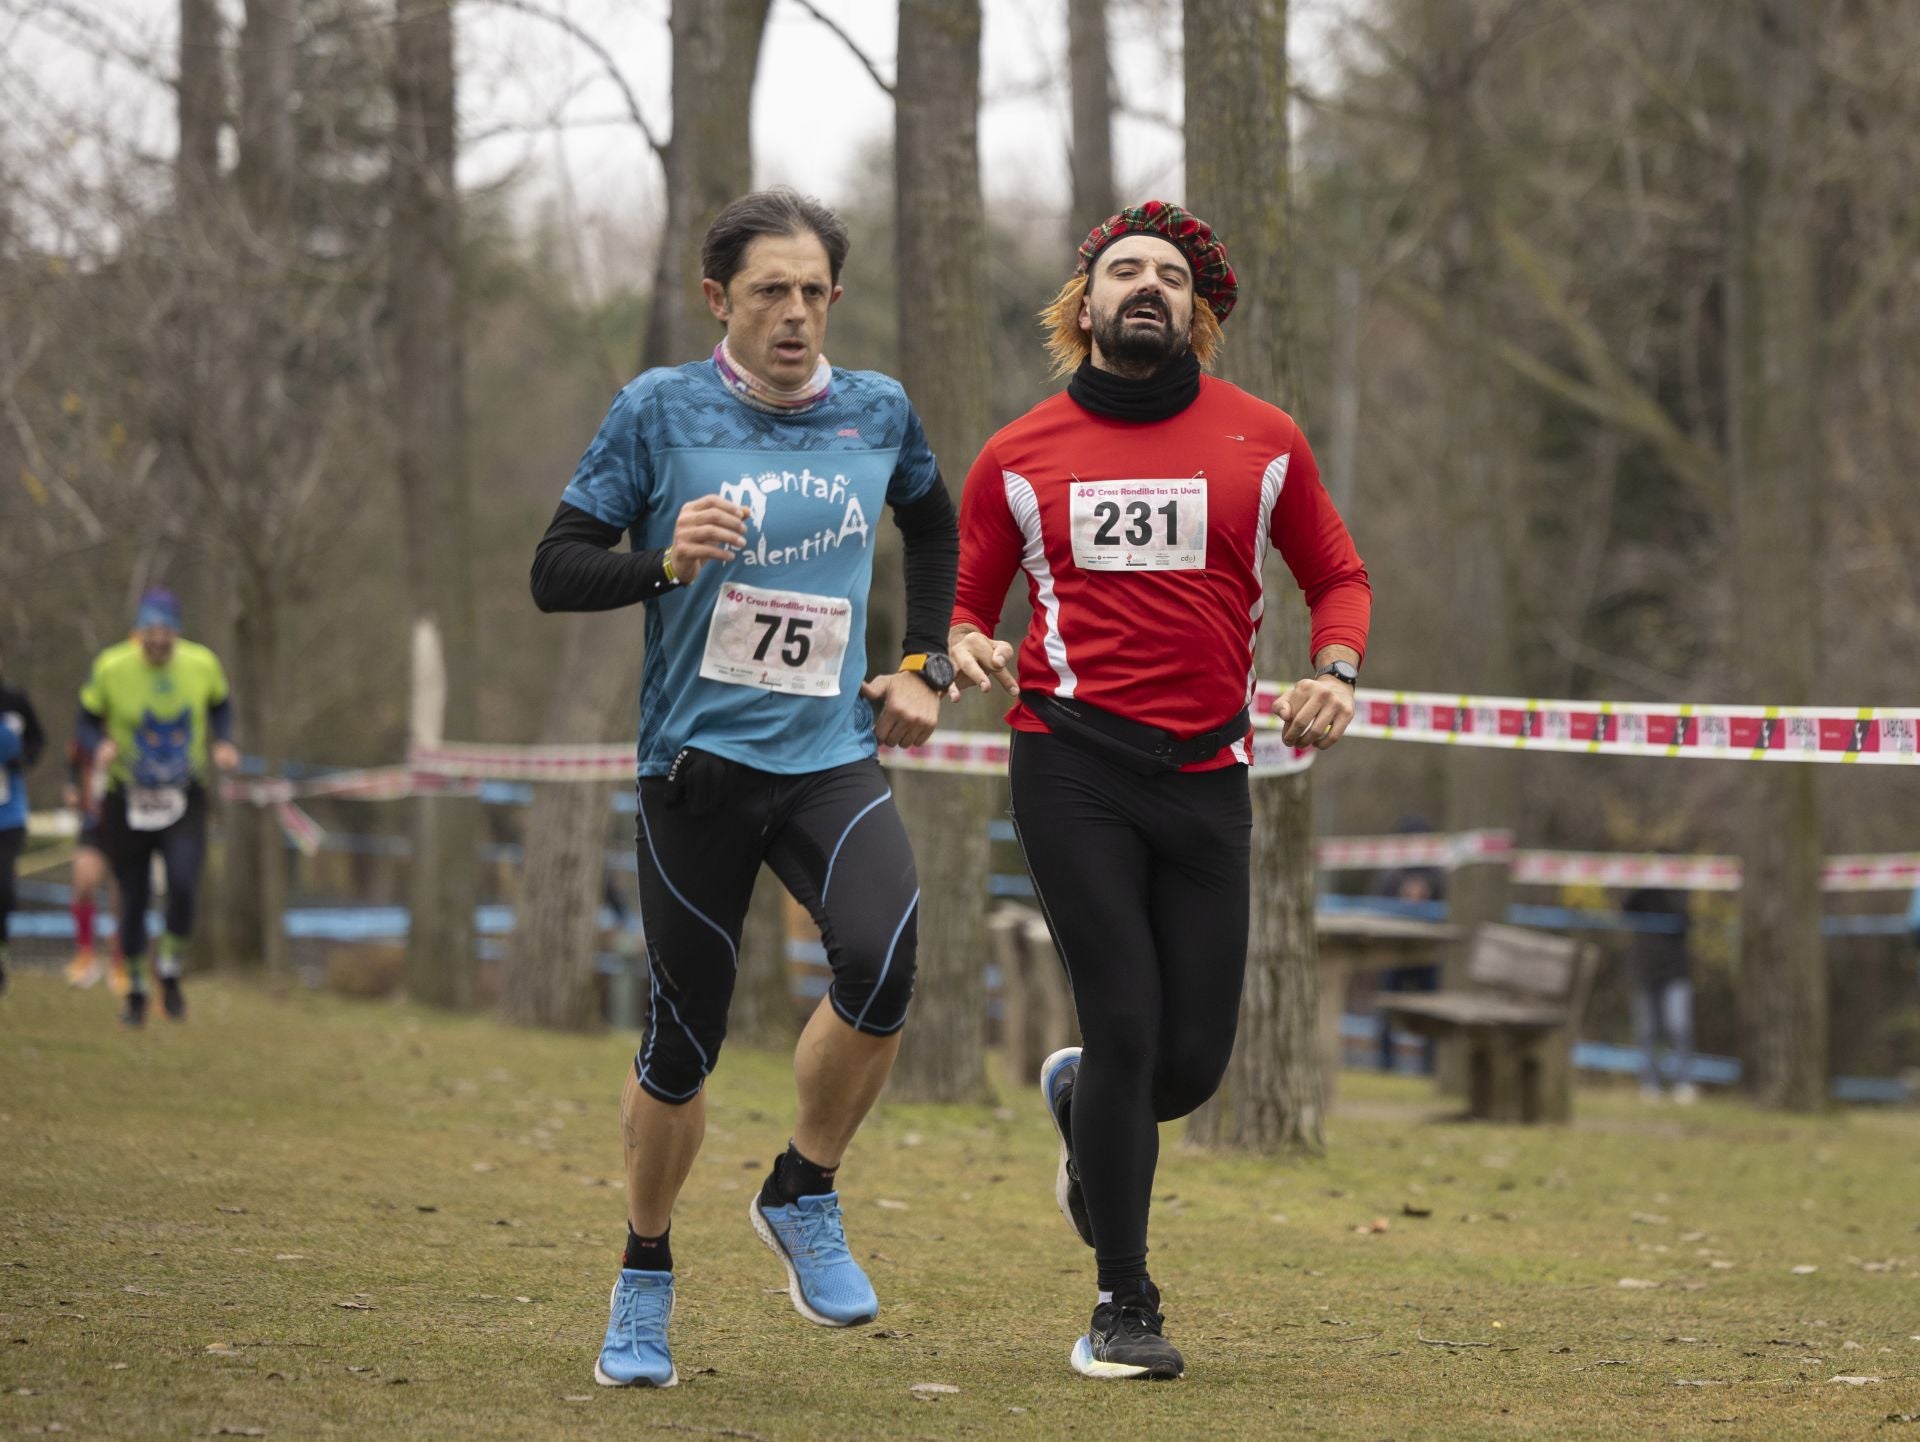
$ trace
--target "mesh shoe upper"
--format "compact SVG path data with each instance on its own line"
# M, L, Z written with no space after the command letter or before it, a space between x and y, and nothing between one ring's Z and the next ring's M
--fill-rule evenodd
M674 1290L672 1273L622 1269L610 1301L610 1318L596 1368L596 1379L604 1385L629 1386L635 1385L672 1386L677 1379L668 1344L668 1326L673 1310Z
M872 1319L878 1312L878 1300L869 1280L848 1249L837 1191L800 1198L787 1206L767 1206L757 1198L753 1204L756 1220L767 1228L762 1233L787 1264L796 1305L806 1314L829 1325L853 1325Z

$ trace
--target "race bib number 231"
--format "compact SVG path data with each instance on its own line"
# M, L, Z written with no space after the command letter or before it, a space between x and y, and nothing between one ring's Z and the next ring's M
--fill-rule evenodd
M844 597L761 589L730 583L723 586L714 607L700 673L703 678L796 695L828 697L840 694L840 673L851 630L852 601Z
M1118 480L1072 483L1070 494L1072 553L1076 566L1087 571L1200 570L1206 565L1207 485L1202 477L1180 480Z

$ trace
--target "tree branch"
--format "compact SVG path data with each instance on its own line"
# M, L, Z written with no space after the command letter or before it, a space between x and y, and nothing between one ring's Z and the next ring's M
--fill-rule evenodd
M891 98L895 96L895 86L885 79L875 62L840 24L824 13L810 0L793 0L794 4L835 35L860 63L879 88Z
M594 35L567 15L524 0L463 0L463 3L491 5L542 20L563 30L595 56L623 97L629 118L656 156L664 162L666 147L646 121L635 93L625 78L614 56Z
M1725 473L1720 458L1683 435L1656 405L1635 387L1623 396L1574 377L1513 342L1443 330L1444 310L1439 298L1402 277L1390 277L1382 283L1382 292L1449 343L1479 345L1515 374L1551 396L1653 444L1673 474L1697 487L1714 503L1725 497Z
M1920 207L1914 207L1906 223L1863 271L1859 282L1828 329L1826 343L1829 349L1837 350L1847 343L1868 311L1902 276L1910 259L1920 248Z

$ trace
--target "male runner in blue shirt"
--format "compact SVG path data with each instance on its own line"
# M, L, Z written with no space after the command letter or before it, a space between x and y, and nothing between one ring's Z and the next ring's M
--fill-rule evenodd
M652 989L648 1025L623 1093L630 1231L595 1377L602 1385L674 1385L667 1331L674 1291L669 1219L705 1133L704 1085L723 1041L745 910L763 861L811 912L825 941L834 981L795 1050L797 1110L790 1143L750 1205L753 1229L784 1263L795 1308L820 1325L853 1327L877 1315L877 1297L847 1247L834 1180L844 1150L884 1085L897 1051L913 983L918 889L911 852L874 749L925 741L954 678L944 647L958 558L955 513L911 404L891 377L832 368L820 352L848 243L844 225L818 201L778 189L742 197L718 216L703 243L703 293L726 335L709 360L646 372L621 391L576 472L533 562L533 594L543 610L600 610L647 602L638 763L638 865ZM899 671L865 682L866 607L875 533L886 506L906 539L907 654Z

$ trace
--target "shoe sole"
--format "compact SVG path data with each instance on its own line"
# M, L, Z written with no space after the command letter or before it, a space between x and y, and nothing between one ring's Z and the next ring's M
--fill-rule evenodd
M1083 1334L1076 1342L1070 1354L1070 1363L1074 1370L1081 1375L1098 1380L1146 1380L1175 1381L1183 1378L1184 1370L1168 1371L1135 1365L1102 1361L1094 1358L1089 1336Z
M1045 1109L1060 1141L1060 1151L1056 1175L1055 1194L1058 1208L1078 1238L1091 1248L1093 1241L1089 1226L1084 1227L1073 1211L1070 1200L1073 1182L1069 1172L1070 1142L1060 1127L1058 1118L1051 1101L1051 1080L1056 1069L1069 1059L1078 1059L1082 1049L1078 1047L1066 1047L1058 1050L1047 1057L1040 1068L1040 1083Z
M663 1389L675 1386L678 1382L677 1368L670 1363L669 1377L663 1382L654 1382L648 1379L636 1379L624 1382L607 1375L596 1358L594 1369L594 1381L602 1387L619 1388L644 1388ZM618 1288L617 1280L609 1298L610 1310ZM674 1308L677 1304L677 1295L670 1307L668 1321L670 1326Z
M793 1306L802 1317L820 1326L839 1329L862 1325L877 1319L877 1310L863 1317L842 1321L827 1317L810 1306L804 1299L797 1270L777 1234L759 1211L757 1193L750 1201L749 1214L755 1233L780 1260L789 1278L788 1292Z

